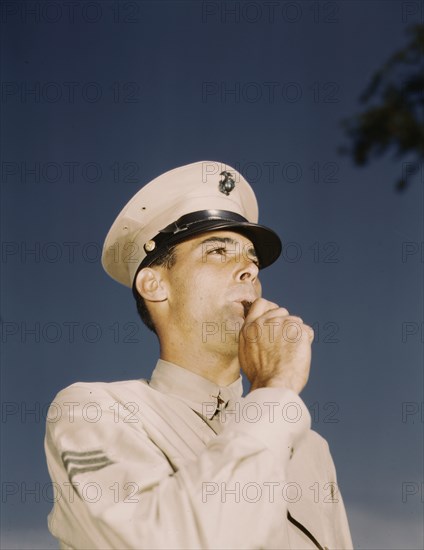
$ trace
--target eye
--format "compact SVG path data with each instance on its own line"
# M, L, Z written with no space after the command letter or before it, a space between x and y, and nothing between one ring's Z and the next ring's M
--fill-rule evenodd
M259 260L257 256L253 254L252 254L248 256L248 259L253 263L259 268Z
M223 255L226 253L226 248L224 247L220 247L213 249L209 251L208 250L208 254L212 254Z
M227 250L225 246L225 245L221 246L218 246L207 251L206 256L208 257L212 255L213 256L219 257L221 263L225 263L227 260Z

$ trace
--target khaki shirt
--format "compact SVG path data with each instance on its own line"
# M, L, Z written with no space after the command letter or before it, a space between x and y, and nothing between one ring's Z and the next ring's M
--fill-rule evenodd
M308 410L298 395L287 389L263 388L252 391L243 399L241 377L229 386L221 387L177 365L159 359L150 381L138 380L107 383L76 383L61 391L52 403L48 413L45 446L49 471L53 482L55 503L48 519L49 530L59 539L61 548L84 549L308 549L322 546L331 549L353 548L333 462L326 441L310 428L311 419ZM288 520L288 511L298 524Z

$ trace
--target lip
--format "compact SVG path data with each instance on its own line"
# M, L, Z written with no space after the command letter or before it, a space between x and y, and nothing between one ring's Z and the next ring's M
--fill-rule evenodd
M254 284L250 283L240 283L231 286L226 293L225 296L227 300L240 303L244 301L253 302L259 297L260 291Z
M253 303L257 298L256 296L248 295L249 296L245 296L235 299L237 300L233 300L237 303L248 302Z

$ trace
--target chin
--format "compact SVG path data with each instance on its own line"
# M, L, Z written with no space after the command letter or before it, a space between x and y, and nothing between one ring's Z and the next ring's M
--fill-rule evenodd
M226 316L220 316L219 320L216 316L216 322L210 322L206 325L204 325L204 331L209 332L208 342L216 344L221 348L222 345L232 347L231 344L238 348L239 333L244 322L244 318L232 311Z
M237 332L240 332L241 328L244 323L244 317L241 315L235 314L231 314L233 315L230 315L224 320L222 322L224 326L227 330L237 330Z
M244 308L240 305L242 304L237 303L234 307L228 308L226 312L223 314L228 313L224 322L230 323L234 324L238 324L240 330L245 321L244 314Z
M235 316L228 318L225 322L221 323L221 327L220 331L221 335L221 341L225 344L232 347L231 344L234 344L238 352L239 334L244 322L244 318L239 316Z

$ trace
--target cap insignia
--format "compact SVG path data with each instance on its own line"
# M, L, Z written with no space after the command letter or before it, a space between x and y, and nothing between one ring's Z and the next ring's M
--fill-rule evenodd
M230 172L224 171L219 174L223 177L222 178L219 183L219 190L223 193L228 196L230 193L235 187L235 181L234 177Z

